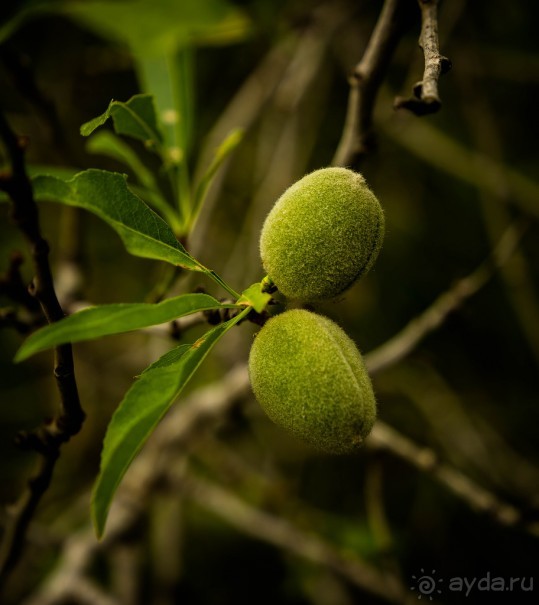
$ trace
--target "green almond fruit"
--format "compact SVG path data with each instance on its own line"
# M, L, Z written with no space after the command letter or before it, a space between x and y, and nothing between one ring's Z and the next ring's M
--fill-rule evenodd
M346 168L330 167L315 171L305 176L286 190L269 213L263 226L260 239L260 252L264 269L282 294L289 298L305 301L316 301L333 298L346 290L372 267L382 246L384 234L384 214L380 203L367 185L363 176Z
M326 453L344 454L356 450L371 430L376 417L376 403L370 379L367 373L360 353L354 343L336 323L326 317L301 309L293 309L271 318L263 327L254 340L249 357L249 370L252 387L258 401L270 419L303 441Z

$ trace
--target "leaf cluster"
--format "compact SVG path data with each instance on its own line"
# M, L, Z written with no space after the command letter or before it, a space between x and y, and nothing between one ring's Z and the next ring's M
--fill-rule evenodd
M28 338L16 355L16 361L21 361L47 348L141 329L169 322L191 314L226 309L233 317L214 327L192 344L181 344L164 355L143 371L126 394L109 424L103 446L101 469L95 485L92 503L92 512L97 534L102 536L108 511L118 485L130 464L159 421L177 398L207 355L222 336L251 312L262 313L272 296L262 291L262 284L254 284L240 294L210 269L204 266L185 249L177 237L191 228L209 187L221 164L241 139L241 133L235 130L217 150L214 159L195 189L193 203L188 213L177 213L165 199L157 184L159 180L146 167L129 145L122 140L122 136L142 141L147 149L159 156L166 171L170 166L151 94L138 94L125 102L111 101L105 112L81 126L81 135L90 136L110 119L115 132L105 131L94 134L90 141L90 150L107 154L123 162L137 174L141 184L137 187L130 186L125 175L91 168L66 179L50 174L36 175L33 179L34 196L37 201L52 201L84 209L98 216L117 233L130 254L163 262L180 269L204 274L225 290L234 302L222 302L204 293L188 293L155 303L128 303L104 305L88 308L40 329ZM155 208L150 208L142 196Z

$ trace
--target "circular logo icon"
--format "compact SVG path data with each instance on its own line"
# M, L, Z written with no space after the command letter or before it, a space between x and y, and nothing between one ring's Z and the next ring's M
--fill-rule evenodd
M425 570L421 567L421 576L417 576L413 575L412 578L415 582L415 586L410 587L412 591L418 591L418 600L420 600L424 597L428 597L428 599L432 601L432 594L435 593L441 594L441 590L436 586L444 580L435 578L436 570L432 570L430 575L425 574Z

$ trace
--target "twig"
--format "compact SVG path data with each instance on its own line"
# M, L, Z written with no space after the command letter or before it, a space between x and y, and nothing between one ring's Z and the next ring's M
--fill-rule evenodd
M539 537L539 522L527 522L519 509L512 505L499 499L496 495L479 485L456 469L440 461L434 450L427 447L421 447L382 421L378 421L366 441L366 446L376 449L386 450L406 461L422 472L427 473L476 510L486 513L501 524L512 527L521 527L535 537Z
M365 360L369 373L373 374L395 364L413 351L426 336L441 326L449 315L460 307L463 302L478 292L493 276L498 268L507 262L518 246L528 224L528 222L512 224L505 232L490 257L468 276L461 279L447 291L443 293L421 314L412 320L398 333L383 344L365 356Z
M110 510L105 536L98 543L91 528L80 529L64 543L60 560L55 569L24 605L50 605L60 602L70 594L72 587L85 578L95 558L100 554L105 553L117 542L139 524L149 497L171 467L169 458L166 454L172 447L176 450L187 448L193 439L203 431L217 422L227 414L238 400L249 393L249 379L246 365L240 365L229 372L218 382L199 389L184 401L181 406L176 406L158 427L138 457L134 461L124 479Z
M347 112L343 132L337 150L331 164L338 166L351 166L356 164L362 156L370 151L374 145L373 120L373 113L376 97L380 86L394 51L401 36L406 21L405 4L404 0L386 0L361 61L355 67L349 80L350 88Z
M404 108L419 116L435 113L441 108L441 102L438 90L438 83L440 76L448 72L451 68L451 61L439 53L437 8L438 0L418 0L421 11L422 22L419 45L423 49L425 65L423 79L414 85L412 97L408 98L397 97L394 104L394 108Z
M7 296L13 301L23 306L29 311L33 313L40 310L40 306L35 297L30 294L23 280L20 270L21 265L25 262L21 253L17 252L11 254L9 266L5 274L0 276L0 294Z
M13 308L8 306L0 309L0 328L7 327L13 328L21 334L26 334L35 328L39 327L44 320L39 303L34 296L30 294L21 274L20 268L24 261L23 255L19 252L12 252L7 272L0 276L0 294L5 296L24 309Z
M103 547L103 543L98 543L90 529L83 529L71 535L63 546L62 556L56 570L50 574L38 592L24 601L24 605L55 605L75 599L77 603L94 603L98 605L118 605L116 600L102 593L100 589L87 579L86 574L95 557ZM78 587L82 587L83 594L92 595L94 600L83 600ZM117 534L111 534L116 540ZM108 539L106 545L111 544Z
M347 557L315 534L306 533L289 520L265 512L250 505L229 491L215 484L190 474L179 486L182 492L202 506L228 522L243 532L315 563L326 566L339 574L355 585L369 593L390 602L399 603L406 602L405 588L395 577L384 573L356 558Z
M27 334L31 329L28 323L20 319L17 314L16 311L11 308L0 308L0 329L6 327L10 327L14 329L21 334Z
M71 345L63 345L55 349L54 372L60 397L60 408L56 417L32 433L19 435L19 442L22 446L34 449L42 455L36 472L28 482L28 488L13 509L13 513L4 533L0 563L0 580L5 579L18 560L22 551L26 531L42 496L49 486L61 445L80 430L84 419L84 413L81 407L75 379ZM65 315L56 297L51 270L48 259L49 247L41 233L37 206L34 201L32 187L26 172L24 156L26 140L16 136L2 114L0 114L0 137L3 141L11 163L11 172L0 176L0 188L10 195L13 205L12 218L30 246L35 275L31 288L31 293L39 303L48 322L53 323Z
M240 364L219 380L196 391L179 406L175 407L157 428L154 434L130 468L111 507L106 533L101 543L96 540L91 529L85 528L72 535L64 545L59 563L44 583L23 605L52 605L70 594L71 589L78 581L84 581L96 556L105 552L138 524L145 509L148 497L171 471L170 454L178 461L178 450L185 451L194 439L229 413L238 400L248 395L250 391L248 372L245 364ZM413 464L416 468L433 473L442 483L470 505L487 511L489 504L494 502L498 520L521 519L522 515L512 507L503 503L457 471L439 462L433 450L419 446L379 420L365 446L388 451ZM311 560L315 558L335 569L341 565L342 557L333 558L334 551L317 545L310 551L311 535L301 546L292 546L294 552ZM240 501L240 507L246 506L248 511L247 523L259 538L269 530L271 541L282 540L287 544L289 540L280 530L275 535L261 521L257 510ZM359 568L348 560L343 575L352 580ZM228 501L232 502L231 508L226 509L222 516L234 513L236 503L237 497L227 492ZM190 487L197 490L202 499L199 481ZM202 505L214 506L205 496Z

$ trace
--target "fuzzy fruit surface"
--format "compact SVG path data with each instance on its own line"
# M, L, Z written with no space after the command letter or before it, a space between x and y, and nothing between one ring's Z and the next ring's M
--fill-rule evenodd
M326 453L344 454L355 451L371 430L376 417L376 403L370 379L367 373L360 353L355 344L337 324L328 318L302 309L288 310L270 319L257 335L251 348L249 360L249 370L252 387L258 401L270 419L303 441Z
M332 167L317 170L307 175L288 188L278 200L268 215L263 226L260 239L260 252L264 269L283 295L289 298L305 301L315 301L333 298L343 292L372 267L382 246L384 234L384 215L381 205L361 175L346 168Z

